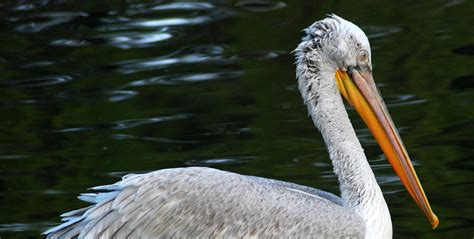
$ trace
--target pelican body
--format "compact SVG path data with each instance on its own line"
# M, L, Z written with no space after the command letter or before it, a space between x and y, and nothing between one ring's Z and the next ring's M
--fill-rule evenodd
M62 214L63 223L44 232L47 238L231 238L239 237L250 238L278 237L283 238L392 238L392 226L389 210L345 109L343 98L355 108L372 133L407 190L435 228L438 224L438 219L432 210L401 140L373 80L369 40L361 29L352 23L332 14L305 29L305 35L295 51L298 86L313 122L323 136L340 188L340 196L313 188L281 181L237 174L204 167L165 169L143 174L128 175L115 184L92 188L97 192L83 194L78 198L93 204L88 207Z

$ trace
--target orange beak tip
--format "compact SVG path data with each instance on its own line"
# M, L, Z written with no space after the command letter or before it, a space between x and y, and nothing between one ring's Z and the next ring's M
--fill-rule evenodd
M439 220L437 216L433 214L433 218L431 224L432 224L432 228L433 230L437 228L439 225Z

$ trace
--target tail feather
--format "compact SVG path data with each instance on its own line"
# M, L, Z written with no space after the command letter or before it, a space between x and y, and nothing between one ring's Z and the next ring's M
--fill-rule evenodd
M97 210L101 208L101 206L115 199L116 196L120 193L121 189L115 186L113 187L109 186L93 188L94 191L98 188L104 190L114 190L105 192L91 193L82 194L78 198L82 200L93 204L93 205L83 208L67 212L61 215L63 223L54 227L53 227L42 233L47 239L78 238L82 231L86 228L89 221L90 214Z

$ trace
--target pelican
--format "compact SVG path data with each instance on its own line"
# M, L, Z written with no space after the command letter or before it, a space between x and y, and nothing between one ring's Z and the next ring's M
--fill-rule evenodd
M63 223L44 232L47 238L260 238L274 237L289 238L392 238L392 227L390 214L382 193L345 109L343 99L353 106L366 124L408 192L426 216L434 229L440 223L432 210L402 141L395 127L372 77L371 51L368 39L362 30L354 24L335 15L330 15L305 29L305 35L294 52L296 57L296 75L300 92L315 125L322 135L340 185L340 197L328 192L287 182L239 174L203 167L165 169L143 174L132 174L124 176L121 181L111 185L94 187L95 193L82 194L79 199L92 203L91 206L62 214Z

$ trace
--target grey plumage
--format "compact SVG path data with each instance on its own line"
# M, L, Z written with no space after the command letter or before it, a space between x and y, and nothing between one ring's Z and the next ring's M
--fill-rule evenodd
M370 53L370 46L367 37L357 26L339 17L333 15L306 28L302 43L295 49L298 85L309 114L322 134L328 149L329 155L340 184L341 197L316 189L280 181L238 174L207 168L187 168L167 169L139 175L128 175L115 184L93 188L103 192L81 195L80 199L93 203L90 207L62 214L64 223L45 232L47 238L206 238L233 238L237 237L264 238L392 238L392 231L390 215L382 194L349 119L334 79L335 70L357 65L357 54L362 50Z
M364 231L363 221L355 214L341 205L341 200L335 195L312 188L275 180L243 175L202 167L192 167L161 170L145 174L125 176L122 181L115 184L98 188L107 191L80 198L94 202L94 206L70 212L62 215L66 223L45 232L48 238L69 238L77 236L81 238L154 238L158 235L162 238L204 238L213 237L224 238L247 237L261 238L268 237L294 238L299 237L336 238L343 236L347 238L362 238ZM327 224L328 217L338 223Z

